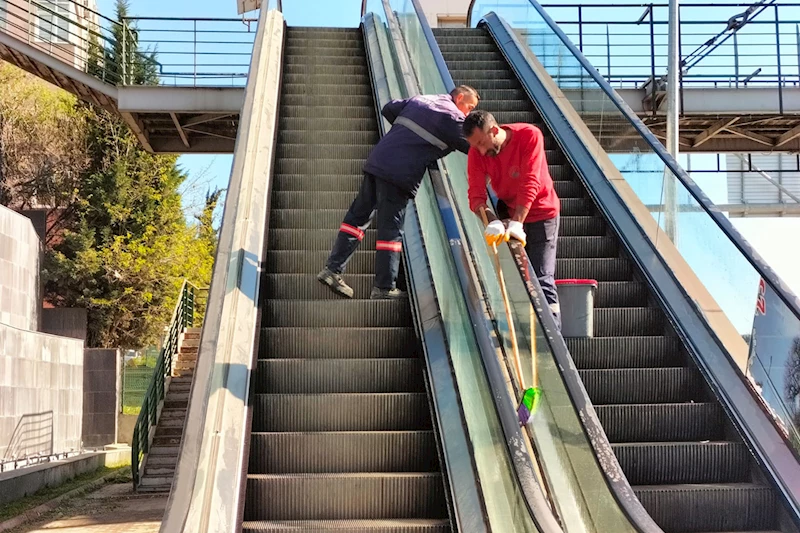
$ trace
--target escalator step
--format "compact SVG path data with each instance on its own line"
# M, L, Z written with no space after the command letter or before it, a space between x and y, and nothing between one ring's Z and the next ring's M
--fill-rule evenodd
M365 74L353 75L345 77L334 75L320 75L311 77L304 74L284 74L282 80L283 84L296 84L306 86L320 84L331 86L331 85L342 87L344 94L350 94L345 92L344 88L351 85L362 85L369 82L369 74ZM361 89L357 94L363 94L363 89ZM374 129L373 125L370 129Z
M382 327L413 326L412 317L407 300L351 300L341 299L312 301L292 300L267 300L263 306L263 324L272 327Z
M750 476L749 460L751 456L745 445L737 442L695 442L690 443L649 443L617 444L613 445L614 452L630 484L638 485L732 483L747 482Z
M507 67L504 57L501 52L496 49L485 51L475 50L474 52L471 47L468 52L462 51L443 53L450 70L455 70L453 67L461 62L470 61L502 61L503 67ZM525 93L514 93L512 99L525 99ZM508 99L501 97L504 95L498 95L490 98L488 97L485 98L492 100L503 99Z
M359 64L353 64L356 62L351 61L346 65L331 64L327 62L307 63L296 62L292 64L285 65L283 71L286 74L313 75L331 75L335 74L342 75L354 75L362 73L366 66ZM297 103L298 100L282 99L282 105L303 105L303 102ZM307 102L312 106L315 102ZM297 95L288 95L292 97Z
M283 118L317 118L322 119L337 118L360 119L374 119L375 112L373 107L367 106L359 106L349 107L324 105L316 105L312 106L302 105L295 106L282 104L280 107L280 116Z
M441 474L424 472L426 473L376 473L248 475L246 493L245 520L338 520L368 517L374 519L418 518L446 518L447 511Z
M533 111L500 111L493 114L500 124L513 123L528 123L536 125L538 127L542 128L542 124L538 122L539 117L537 113Z
M609 237L569 237L565 236L558 239L557 244L557 256L563 258L610 258L617 255L617 241Z
M345 531L355 533L451 533L450 522L444 519L390 519L384 520L300 521L256 521L244 522L242 533L276 533L288 531L311 533L341 533Z
M599 419L611 443L630 442L694 441L723 440L725 415L718 403L684 403L682 404L651 404L605 405L595 407Z
M292 34L288 34L285 43L285 54L292 50L292 53L304 53L313 52L319 50L327 50L335 48L352 48L364 51L363 38L329 38L326 36L318 37L309 37L308 34L302 34L296 35Z
M647 307L648 297L647 289L644 283L631 281L619 282L611 282L607 281L598 284L598 288L595 294L594 303L594 308L613 307ZM616 240L612 241L616 244Z
M363 180L363 174L359 172L348 175L330 175L324 174L314 175L292 174L275 174L273 177L273 191L328 191L332 190L343 191L352 191L355 199L355 194ZM306 132L282 132L285 133L292 133L303 134Z
M295 158L284 158L276 160L276 168L275 172L279 174L308 174L312 175L321 174L361 174L364 163L364 158L354 159L317 159ZM317 119L321 122L329 120L333 120L340 122L340 128L345 126L341 123L370 122L374 123L374 119ZM292 126L297 126L301 122L311 123L315 121L310 118L281 119L281 120L294 121ZM294 127L291 129L302 129L304 128Z
M346 73L348 78L352 76L356 77L363 74L366 69L365 57L362 55L353 55L346 54L342 55L316 56L310 55L296 56L288 56L285 58L286 66L297 65L309 67L326 65L335 66L354 66L362 68L360 75L358 71ZM296 73L284 71L284 81L288 75L305 75L305 72ZM327 74L321 73L318 74L322 75L334 76L338 74L334 71ZM311 79L307 81L313 82Z
M342 297L332 291L325 285L319 282L314 274L266 274L264 278L266 283L264 290L265 297L274 300L294 299L305 300L342 300ZM344 279L354 290L354 299L368 299L374 283L374 276L370 274L345 274ZM292 231L290 230L278 230L282 231Z
M560 198L561 208L561 216L590 216L595 215L596 211L592 202L587 199L582 197L576 198Z
M557 259L556 264L556 279L593 279L601 282L606 281L628 281L632 275L630 262L624 259L616 258L593 258L589 259ZM600 336L596 331L595 335Z
M421 362L417 358L371 359L263 359L258 361L258 372L255 378L256 393L298 394L303 393L380 393L403 392L424 392Z
M262 432L351 431L372 431L423 430L430 429L431 425L426 393L342 393L338 394L256 394L254 398L253 431Z
M679 366L685 362L683 347L677 337L654 337L633 336L629 337L585 338L575 338L565 339L568 347L577 367L583 369L598 368L637 368Z
M278 131L278 144L279 148L283 143L297 144L301 145L305 144L309 150L313 150L312 147L318 144L329 144L340 143L344 145L366 145L373 146L379 139L378 133L371 131L312 131L308 132L300 131ZM350 99L351 105L359 105L358 99L362 98L362 95L343 96L342 98ZM310 95L291 95L291 99L308 100ZM285 95L284 99L289 101L289 97ZM295 100L292 100L297 106L303 103L297 104Z
M572 176L571 172L562 169L566 169L566 167L556 167L550 166L549 168L551 176L554 181L554 187L560 199L571 198L580 198L583 194L583 189L579 182L565 179Z
M290 82L284 77L281 90L282 96L293 95L323 96L328 96L332 97L342 95L371 95L371 86L356 83L348 85L317 82L313 84L304 83L302 80L298 81ZM377 133L374 128L367 130L376 135Z
M272 209L270 213L270 229L314 229L325 228L338 230L347 209L308 209ZM328 161L334 164L335 161Z
M463 76L457 77L455 72L451 73L455 83L458 84L467 83L461 80L468 79L471 81L468 83L481 93L485 90L494 89L506 90L509 89L519 89L520 85L518 80L507 76L497 79L480 79L482 80L468 78Z
M506 61L502 57L485 60L477 58L473 58L464 60L457 60L449 57L447 61L449 69L453 75L477 71L491 72L492 73L502 71L511 72Z
M289 273L293 274L300 273L317 274L324 266L329 254L329 251L268 251L265 270L269 273ZM347 280L347 274L374 274L375 251L356 251L348 262L345 278Z
M388 472L429 472L438 470L436 442L432 431L397 431L393 432L325 432L303 433L252 433L251 438L251 449L256 453L250 453L249 474Z
M333 192L329 191L274 191L272 195L271 209L300 209L314 207L321 209L339 209L347 210L356 196L356 191ZM331 244L337 230L332 230L333 232L329 236ZM293 231L291 230L280 230L283 231Z
M265 359L272 358L292 359L297 358L339 359L348 358L358 359L365 358L414 358L418 356L416 334L413 328L392 327L388 328L316 328L262 328L260 335L259 358Z
M315 46L300 46L295 42L288 42L285 48L284 54L285 59L290 60L285 64L292 64L292 61L312 59L311 60L322 62L331 58L348 57L354 57L364 60L366 56L363 46L348 46L347 44L357 45L357 42L351 41L350 43L344 42L345 46L321 47L318 42Z
M774 494L768 486L746 483L707 485L636 486L634 490L645 508L663 530L684 532L697 531L744 531L768 529L776 523L777 507Z
M560 219L559 235L566 236L604 236L606 233L606 227L605 222L600 216L565 216Z
M309 160L316 159L356 159L365 160L373 146L366 144L355 145L339 144L314 144L313 148L306 144L290 144L286 143L278 146L275 152L276 158L297 159L305 158ZM316 108L310 106L309 111L313 112ZM352 107L346 109L362 109L360 108ZM366 108L369 113L373 113L371 109Z
M675 403L701 399L704 393L700 376L693 370L683 367L671 368L600 369L578 371L593 405L632 403L640 404L655 403Z
M638 308L608 308L594 309L594 334L599 337L646 335L663 335L665 328L665 318L663 313L660 309L644 307Z

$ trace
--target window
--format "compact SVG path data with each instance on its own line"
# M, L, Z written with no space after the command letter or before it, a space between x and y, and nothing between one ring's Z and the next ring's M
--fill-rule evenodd
M439 28L466 28L466 16L450 15L437 15L437 24Z
M70 4L69 0L38 0L39 6L39 13L36 23L37 24L36 33L39 39L46 42L59 42L66 43L70 41L69 36L70 26L69 22L70 14Z

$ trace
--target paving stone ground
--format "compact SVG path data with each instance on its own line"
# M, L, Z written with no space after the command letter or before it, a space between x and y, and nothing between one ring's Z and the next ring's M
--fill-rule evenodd
M107 484L96 492L70 500L40 521L16 529L13 533L92 533L158 533L167 501L167 495L138 495L133 492L131 483Z

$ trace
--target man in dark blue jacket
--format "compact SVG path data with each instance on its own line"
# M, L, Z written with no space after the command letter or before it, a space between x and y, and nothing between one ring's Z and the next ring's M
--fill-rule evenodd
M377 231L375 279L370 299L391 299L405 296L395 285L398 273L405 213L408 201L415 197L428 165L456 149L467 154L469 145L463 136L463 124L465 117L478 104L479 96L476 90L467 86L459 86L448 95L423 95L387 103L381 113L393 126L372 150L363 168L364 178L358 194L344 218L325 267L318 275L318 280L327 285L336 293L349 298L353 298L353 289L345 283L341 276L349 259L356 250L373 218L377 219Z

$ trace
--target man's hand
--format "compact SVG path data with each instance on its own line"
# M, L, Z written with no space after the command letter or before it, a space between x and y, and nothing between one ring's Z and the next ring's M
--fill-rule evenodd
M489 246L495 246L506 240L506 228L501 220L492 220L486 227L484 232L486 241Z
M511 220L508 224L508 228L504 236L504 240L507 241L511 238L513 238L521 242L524 247L526 244L526 236L523 225L520 221ZM488 236L487 239L488 242Z

